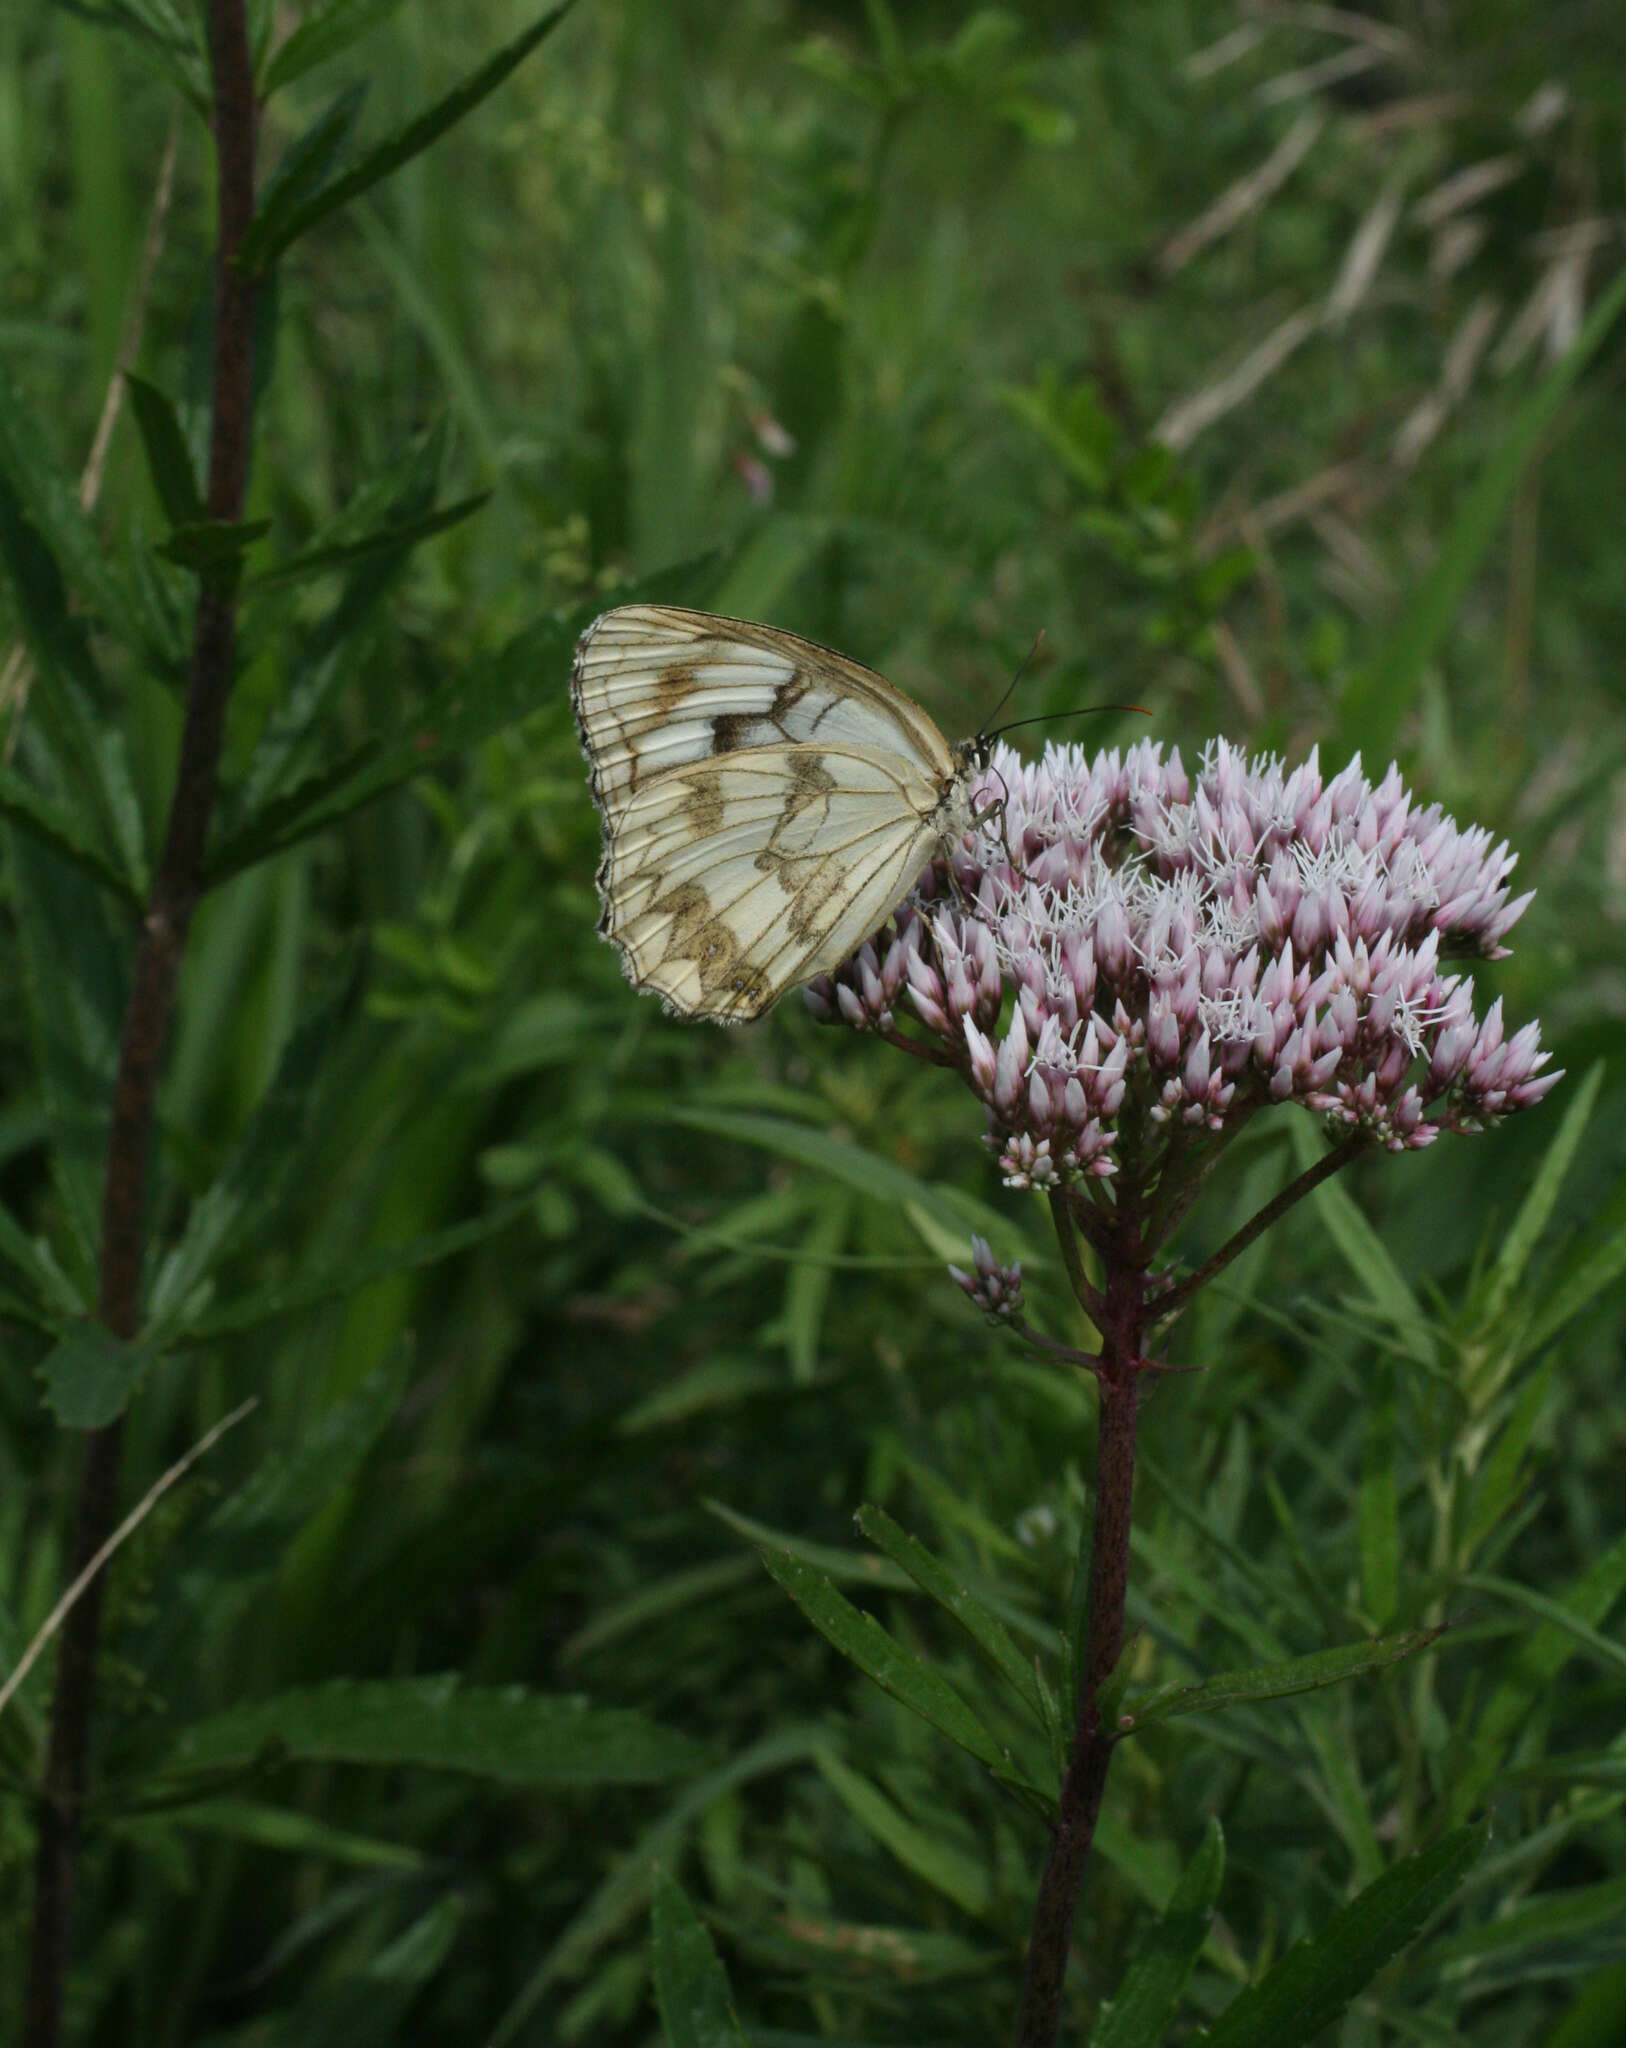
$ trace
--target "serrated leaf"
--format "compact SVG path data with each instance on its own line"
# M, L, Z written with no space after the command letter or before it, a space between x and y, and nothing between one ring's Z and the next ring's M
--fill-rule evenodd
M663 1868L657 1868L652 1883L653 1972L664 2037L669 2048L746 2048L746 2038L735 2011L727 1977L707 1929L672 1876Z
M170 526L178 528L205 522L208 516L181 424L168 396L146 380L126 370L124 381L146 458L149 473Z
M123 1413L151 1363L152 1352L148 1348L120 1340L98 1322L87 1319L71 1326L39 1366L46 1404L65 1427L87 1430L102 1428Z
M1185 1986L1208 1935L1224 1871L1225 1845L1219 1821L1210 1815L1200 1849L1182 1875L1166 1911L1140 1941L1109 2003L1103 2007L1089 2036L1087 2048L1162 2048Z
M1346 1645L1278 1663L1224 1673L1196 1683L1165 1686L1128 1704L1125 1733L1180 1714L1209 1712L1239 1704L1250 1704L1314 1691L1401 1662L1438 1639L1445 1629L1441 1626Z
M452 1771L513 1785L652 1784L691 1774L707 1761L707 1751L691 1738L627 1709L598 1707L582 1697L535 1694L518 1687L498 1689L464 1687L455 1674L402 1680L340 1681L288 1691L229 1710L184 1730L162 1769L168 1777L251 1765L270 1757L289 1762L344 1763Z
M355 164L262 226L263 215L258 215L239 253L239 265L249 276L263 273L290 246L330 214L351 202L422 152L494 91L569 12L575 0L563 0L497 52L452 90L399 131L364 154Z
M314 68L337 55L382 22L401 5L401 0L314 0L267 63L259 87L262 101Z
M1044 1713L1032 1662L1022 1652L1003 1626L954 1574L878 1506L866 1504L859 1508L856 1518L860 1530L958 1623L1043 1725Z
M1488 1840L1488 1823L1458 1829L1392 1867L1332 1916L1316 1934L1297 1941L1260 1981L1239 1993L1212 2029L1195 2037L1208 2048L1306 2048L1320 2030L1341 2014L1386 1964L1416 1937L1424 1925L1457 1891Z
M1001 1776L1015 1776L1010 1757L950 1684L932 1667L909 1653L871 1616L852 1606L829 1579L787 1554L764 1548L761 1553L765 1567L825 1638L886 1692Z

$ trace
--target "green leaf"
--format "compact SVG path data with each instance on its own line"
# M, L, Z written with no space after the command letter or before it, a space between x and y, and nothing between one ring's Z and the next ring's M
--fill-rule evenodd
M1186 1983L1207 1938L1223 1874L1226 1848L1219 1821L1210 1815L1199 1851L1183 1873L1166 1912L1140 1941L1111 2001L1101 2009L1086 2048L1162 2048Z
M193 470L192 460L180 422L167 395L146 380L126 370L124 380L151 477L170 526L177 528L204 523L208 513Z
M530 1208L529 1197L523 1197L467 1222L349 1257L340 1265L311 1272L196 1314L177 1314L165 1330L178 1342L196 1342L251 1330L266 1322L330 1301L346 1299L368 1285L443 1261L509 1227Z
M174 1815L175 1823L189 1830L292 1855L317 1858L351 1868L416 1872L424 1870L430 1859L419 1849L328 1825L320 1817L288 1808L232 1797L184 1804Z
M1626 1645L1603 1634L1561 1603L1515 1581L1491 1574L1463 1573L1456 1583L1475 1589L1491 1593L1549 1624L1561 1633L1571 1637L1576 1647L1590 1652L1600 1664L1626 1676Z
M1261 1980L1239 1993L1212 2029L1195 2037L1208 2048L1303 2048L1347 2007L1386 1964L1415 1938L1424 1925L1457 1891L1488 1840L1487 1823L1458 1829L1389 1869L1331 1917L1315 1935L1297 1941Z
M305 1014L283 1050L273 1078L216 1179L193 1203L180 1239L165 1256L154 1281L149 1302L149 1332L160 1335L179 1327L197 1288L224 1259L252 1220L275 1194L282 1174L291 1169L299 1140L305 1128L323 1058L331 1046L355 983L354 961L347 958L308 1003Z
M77 813L51 800L13 768L0 763L0 814L74 865L120 899L131 911L139 911L143 904L134 880L83 832Z
M1515 414L1449 532L1433 569L1410 601L1395 637L1380 658L1350 683L1343 702L1343 727L1349 741L1380 761L1392 747L1402 717L1413 700L1425 668L1446 635L1541 439L1573 383L1599 348L1626 303L1626 276L1624 272L1600 295L1577 338Z
M1470 1560L1501 1523L1525 1483L1524 1462L1529 1445L1548 1398L1556 1369L1556 1356L1550 1356L1524 1381L1510 1412L1475 1479L1460 1554Z
M1393 1620L1399 1604L1399 1568L1400 1552L1396 1374L1391 1362L1379 1359L1372 1368L1365 1406L1361 1482L1358 1515L1363 1604L1373 1624L1381 1630Z
M963 1251L967 1220L986 1235L991 1229L1010 1244L1025 1266L1045 1264L1045 1256L1013 1227L1011 1220L980 1203L969 1203L955 1191L927 1183L886 1158L793 1119L727 1109L675 1106L666 1111L671 1122L759 1148L809 1167L903 1214L913 1205L936 1218Z
M986 1917L992 1901L992 1882L987 1865L970 1857L939 1833L930 1833L908 1818L878 1789L825 1748L820 1750L816 1759L819 1771L858 1822L909 1871L946 1897L971 1917Z
M761 1551L764 1565L818 1631L886 1692L1001 1776L1013 1773L1009 1755L939 1672L905 1650L872 1616L853 1607L828 1579L787 1554L766 1548Z
M614 1864L610 1873L549 1947L490 2033L488 2048L508 2048L552 1983L581 1972L593 1956L643 1908L654 1866L674 1857L688 1830L730 1792L756 1779L804 1763L816 1750L816 1733L810 1727L783 1727L746 1748L717 1770L694 1782Z
M213 98L207 58L196 24L174 0L107 0L99 7L88 0L64 0L71 11L94 23L129 35L138 52L176 87L198 113L206 118Z
M290 245L333 212L351 202L423 151L497 88L569 12L575 0L563 0L497 52L449 93L326 185L304 196L268 223L263 212L257 215L238 257L240 266L250 275L264 273Z
M261 77L259 90L262 101L314 68L336 56L398 10L402 0L312 0L293 29L274 52Z
M1467 1957L1490 1956L1501 1958L1518 1949L1572 1937L1599 1927L1612 1928L1617 1934L1626 1922L1626 1877L1617 1877L1593 1884L1529 1897L1481 1926L1466 1929L1436 1944L1432 1958L1441 1962Z
M355 540L313 547L253 577L251 586L256 591L283 586L348 567L382 554L403 554L423 541L460 523L479 511L493 494L487 489L465 497L414 520L382 527Z
M1423 1366L1437 1365L1437 1346L1426 1316L1395 1261L1360 1210L1343 1189L1327 1182L1316 1188L1310 1199L1339 1252L1364 1288L1373 1307L1390 1323L1403 1350ZM1313 1165L1324 1155L1325 1148L1309 1118L1295 1118L1287 1129L1301 1168Z
M85 513L80 508L76 486L58 467L39 426L40 408L21 393L0 361L0 474L7 478L21 508L68 587L104 628L127 646L139 648L143 644L129 601Z
M690 1774L707 1759L702 1745L629 1709L596 1707L584 1698L462 1686L455 1673L436 1677L369 1681L338 1680L257 1700L195 1724L181 1735L163 1767L166 1776L189 1775L269 1761L343 1763L453 1771L512 1785L654 1784Z
M1438 1639L1445 1629L1440 1626L1345 1645L1278 1663L1219 1674L1201 1682L1165 1686L1131 1702L1119 1725L1127 1732L1176 1715L1204 1712L1314 1691L1401 1662Z
M246 521L203 520L175 527L157 547L157 552L165 558L208 577L234 572L244 553L270 531L270 519L260 518Z
M839 1583L855 1583L895 1591L908 1591L913 1583L905 1572L863 1552L842 1549L790 1536L708 1498L702 1504L708 1512L754 1545L789 1556Z
M370 741L347 760L253 809L224 835L205 864L208 886L334 825L383 794L427 772L448 756L464 753L480 741L536 712L540 680L556 675L563 692L576 632L570 619L548 619L522 633L492 661L472 665L405 718L387 740ZM358 565L358 574L377 570L377 561Z
M87 1319L72 1326L39 1366L46 1404L65 1427L88 1430L103 1427L123 1413L150 1364L153 1353L148 1348L120 1340L98 1322Z
M1604 1076L1604 1063L1598 1060L1574 1090L1559 1128L1545 1153L1542 1163L1501 1243L1483 1298L1477 1305L1480 1322L1489 1331L1502 1323L1534 1250L1548 1222L1581 1141L1585 1135Z
M1458 1821L1477 1807L1501 1769L1509 1742L1531 1711L1546 1697L1556 1677L1578 1648L1576 1635L1567 1622L1545 1621L1518 1643L1502 1679L1480 1713L1470 1742L1468 1758L1451 1792L1449 1812ZM1590 1628L1598 1628L1626 1587L1626 1535L1622 1535L1559 1598L1567 1616Z
M958 1623L1043 1725L1044 1710L1032 1661L1025 1657L1004 1627L930 1551L877 1506L865 1504L855 1516L859 1529Z
M350 144L366 95L366 82L359 82L336 96L287 148L259 193L255 215L243 238L237 258L239 268L252 275L268 267L284 244L289 223L318 196Z
M663 1868L657 1868L652 1881L653 1966L657 2001L667 2048L746 2048L746 2038L736 2015L726 1973L707 1930L674 1878Z

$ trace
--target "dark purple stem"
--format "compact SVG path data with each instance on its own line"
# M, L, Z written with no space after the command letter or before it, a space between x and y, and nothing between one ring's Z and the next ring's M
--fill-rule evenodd
M1088 1594L1087 1632L1073 1740L1038 1894L1023 1986L1018 2033L1019 2048L1052 2048L1058 2031L1072 1930L1117 1732L1103 1723L1098 1696L1123 1652L1142 1339L1146 1321L1142 1218L1132 1161L1119 1183L1114 1240L1105 1257L1106 1291L1079 1298L1102 1334L1101 1353L1095 1369L1099 1393L1096 1485ZM1074 1218L1066 1198L1056 1196L1052 1208L1069 1276L1083 1277Z
M236 581L227 575L202 580L195 621L184 722L166 836L143 920L122 1031L109 1128L98 1274L98 1316L115 1337L132 1338L139 1326L146 1201L155 1092L168 1038L178 970L197 899L235 660ZM254 211L255 108L252 67L243 0L209 0L208 26L219 193L207 510L212 520L236 523L242 516L250 449L254 288L232 262ZM23 2040L26 2048L59 2048L106 1571L96 1575L62 1626L45 1774L38 1810L34 1907ZM116 1524L123 1418L87 1436L67 1576L70 1583L98 1551Z

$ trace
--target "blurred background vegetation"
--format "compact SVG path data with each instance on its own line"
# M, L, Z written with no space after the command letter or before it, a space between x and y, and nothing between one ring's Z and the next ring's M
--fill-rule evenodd
M866 1499L923 1536L1046 1656L1069 1613L1093 1402L986 1332L941 1268L980 1226L1066 1333L1042 1206L1001 1190L954 1081L812 1023L798 1002L737 1034L673 1021L628 989L594 930L598 832L567 709L569 646L594 611L640 591L788 626L859 656L969 732L1044 627L1026 711L1133 697L1189 761L1214 732L1265 749L1401 762L1419 794L1512 840L1537 901L1480 987L1542 1025L1571 1079L1541 1110L1485 1137L1363 1167L1258 1244L1186 1319L1147 1415L1132 1617L1140 1679L1184 1678L1450 1614L1460 1625L1423 1660L1310 1701L1168 1725L1121 1752L1078 1938L1077 2039L1216 1814L1228 1870L1176 2041L1399 1854L1490 1806L1494 1840L1448 1919L1371 1986L1336 2039L1609 2048L1626 2035L1623 1398L1626 983L1626 325L1614 323L1626 202L1626 43L1603 0L1394 0L1370 10L1169 0L1095 6L585 0L525 66L431 152L288 252L263 305L252 572L489 491L442 533L251 591L219 839L239 855L197 919L163 1103L155 1241L196 1255L154 1281L169 1333L130 1409L129 1500L249 1393L260 1405L141 1527L113 1578L72 2006L79 2040L140 2043L649 2042L648 1867L659 1857L708 1918L754 2042L984 2043L1007 2036L1043 1826L837 1659L760 1568L754 1525L806 1547L997 1718L992 1682L851 1530ZM0 9L0 355L11 408L86 502L150 642L175 641L191 598L127 406L91 454L118 362L170 393L196 449L205 432L212 171L203 124L172 83L189 7ZM0 959L0 1195L71 1281L81 1279L124 944L93 883L8 827ZM352 87L361 142L396 128L526 23L514 0L384 0L368 35L286 84L264 117L265 167ZM10 1668L58 1592L79 1440L40 1399L49 1335L7 1308L0 1345L0 1672ZM549 1767L511 1729L444 1741L442 1673L485 1702L576 1693L674 1732L652 1766ZM175 692L102 631L97 751L127 767L132 841L163 818L179 717ZM1 1721L0 2030L16 2025L46 1671L35 1672ZM1192 1232L1215 1245L1295 1169L1304 1135L1264 1118L1239 1143ZM32 600L14 573L0 585L7 742L23 770L48 686L23 644ZM314 832L308 792L406 748L430 765ZM304 827L281 835L262 797L304 791ZM344 1714L385 1702L370 1750Z

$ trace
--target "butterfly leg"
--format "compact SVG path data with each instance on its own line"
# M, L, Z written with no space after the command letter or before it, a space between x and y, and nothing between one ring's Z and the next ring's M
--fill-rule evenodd
M999 824L999 840L1008 861L1018 878L1024 881L1028 879L1027 872L1010 846L1007 831L1007 813L1008 791L996 768L989 770L1000 782L1002 793L979 810L972 812L971 823L973 829L980 829L997 817Z

